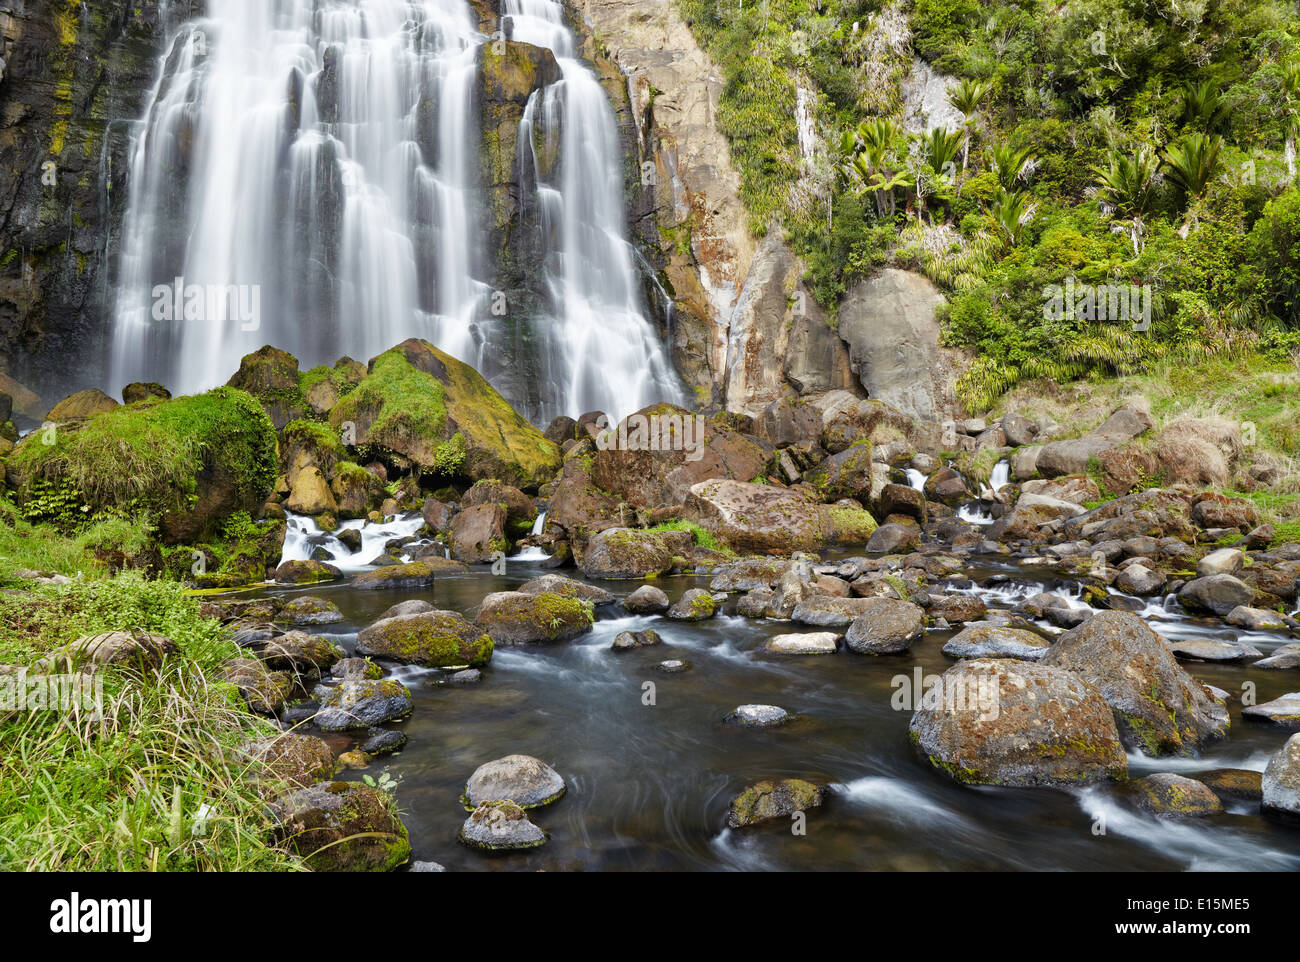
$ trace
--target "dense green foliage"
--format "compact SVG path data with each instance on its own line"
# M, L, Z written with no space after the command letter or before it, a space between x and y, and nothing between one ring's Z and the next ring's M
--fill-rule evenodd
M1256 351L1281 359L1300 350L1300 192L1294 184L1295 144L1300 128L1300 13L1288 0L1234 0L1151 3L1140 0L993 0L918 0L884 3L855 0L765 0L761 2L677 0L693 30L727 77L717 118L732 145L756 233L780 225L807 265L814 294L829 309L855 280L887 260L928 274L948 296L944 340L977 356L957 387L966 406L981 410L1021 380L1133 373L1161 359L1195 361ZM949 127L926 131L904 109L904 85L915 55L948 76ZM796 107L801 99L812 106L813 159L802 157ZM1143 321L1119 313L1103 292L1131 291Z

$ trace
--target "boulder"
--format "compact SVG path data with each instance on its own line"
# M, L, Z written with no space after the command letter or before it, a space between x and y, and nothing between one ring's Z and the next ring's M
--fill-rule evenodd
M334 753L326 742L314 736L286 732L278 735L254 740L240 749L253 763L252 775L263 795L277 795L332 778L336 769Z
M1252 667L1270 670L1282 670L1300 668L1300 644L1287 644L1275 649L1268 657L1254 663Z
M776 819L788 820L796 813L819 807L823 801L823 789L810 782L800 779L788 778L777 781L762 781L748 787L731 802L727 818L727 826L734 829L751 826L767 820Z
M706 590L695 588L685 592L679 600L668 609L667 617L674 620L691 621L707 620L716 614L716 605L711 594Z
M683 507L683 517L704 527L714 536L738 552L764 553L770 551L785 553L803 550L816 550L828 541L841 541L847 537L868 537L876 524L866 510L839 505L820 505L797 490L725 480L713 480L694 485Z
M334 664L343 659L346 655L342 648L324 638L299 630L294 630L267 640L258 655L271 670L286 670L297 674L315 677L330 670Z
M926 499L952 507L957 507L971 500L973 496L964 478L951 467L946 466L931 474L926 481L923 490Z
M1235 548L1225 547L1206 554L1197 564L1197 574L1200 578L1223 574L1234 575L1243 568L1246 559L1243 552Z
M275 804L272 809L276 820L275 838L301 856L308 867L317 872L388 872L406 862L410 855L409 835L388 795L372 787L356 782L334 782L300 789Z
M1286 693L1276 699L1264 703L1243 707L1242 714L1245 718L1279 725L1290 728L1300 727L1300 692Z
M58 403L48 412L46 419L58 423L88 419L98 414L110 411L119 406L117 401L97 389L88 389L73 394Z
M1009 658L1027 661L1040 661L1050 646L1044 638L1030 631L992 624L973 624L966 627L950 639L943 648L943 654L960 659L993 658Z
M331 624L343 621L344 617L339 608L329 600L307 595L298 595L286 602L275 617L276 622L295 626Z
M814 487L822 499L828 501L850 498L860 501L873 500L873 469L872 448L870 443L859 443L827 458L804 474L803 480Z
M1104 452L1116 447L1119 442L1098 437L1086 437L1073 440L1054 441L1043 446L1035 463L1036 473L1046 478L1087 473L1091 459L1097 458Z
M1040 664L1075 672L1100 692L1115 713L1121 731L1149 755L1193 752L1202 744L1226 734L1229 722L1227 710L1215 701L1178 664L1167 644L1142 618L1130 612L1104 611L1058 638Z
M1014 786L1083 784L1126 775L1127 759L1112 712L1099 692L1075 673L1055 667L1003 658L965 661L948 670L925 693L909 724L912 740L935 767L962 783Z
M487 801L478 806L462 825L459 836L460 841L470 847L486 851L509 851L535 848L545 844L546 834L527 818L524 809L509 800Z
M290 422L302 418L307 410L300 390L299 361L289 353L268 345L242 358L240 368L228 381L229 387L245 391L261 402L277 431L283 430Z
M632 592L623 599L623 605L631 614L660 614L667 610L670 605L669 597L660 589L652 585L643 585Z
M1231 642L1208 638L1193 638L1169 641L1168 645L1176 657L1211 662L1237 662L1260 658L1263 652L1243 642Z
M522 524L534 522L538 512L531 498L514 486L495 480L480 480L461 497L460 506L462 510L485 504L500 504L506 511L507 521L514 524Z
M422 517L429 529L436 534L445 532L449 530L453 515L453 505L434 498L427 498L423 504L421 510Z
M1270 759L1263 776L1261 804L1263 811L1269 814L1282 816L1291 820L1300 819L1300 733L1290 737L1279 752Z
M770 705L747 704L739 706L724 718L725 723L751 728L759 728L776 727L787 723L791 717L787 711L779 707Z
M714 569L713 576L709 586L711 591L722 592L750 591L757 588L773 588L793 564L788 560L768 558L743 558L736 561L721 565Z
M325 731L338 731L372 727L409 715L413 706L412 694L403 684L391 679L371 680L350 675L331 690L321 703L321 707L312 720L316 725Z
M508 800L524 809L538 808L556 802L566 791L564 779L551 767L533 756L512 754L481 765L473 772L467 783L463 800L467 809L473 809L485 802Z
M1254 598L1254 590L1247 584L1228 573L1196 578L1184 585L1178 594L1178 601L1191 611L1208 611L1221 616L1226 616L1238 607L1250 605Z
M688 532L656 532L626 528L610 528L593 535L589 540L580 563L581 570L587 577L611 580L642 578L666 572L673 566L673 556L685 556L694 540Z
M882 489L879 498L879 516L885 518L895 514L910 516L922 523L926 520L925 495L920 491L907 485L889 484Z
M857 618L873 608L874 604L883 599L873 598L835 597L822 594L814 594L796 604L790 616L791 620L800 624L817 627L831 627L842 628L847 626Z
M611 645L612 650L621 652L660 644L661 639L658 633L652 629L647 629L642 631L633 632L627 631L620 632L614 639Z
M835 654L837 642L840 636L831 632L818 632L816 633L793 633L774 636L767 641L765 649L771 653L790 655L820 655Z
M481 666L491 659L493 648L492 638L457 612L433 610L382 619L362 630L357 637L357 653L405 663L440 668Z
M1199 817L1224 813L1224 807L1217 794L1208 786L1196 780L1170 773L1160 773L1138 779L1131 783L1130 789L1135 795L1140 806L1145 810L1160 817L1177 818Z
M524 593L533 594L551 593L588 602L596 607L612 604L617 600L613 594L602 588L559 575L551 574L533 579L520 586L517 590Z
M498 553L504 553L509 546L504 533L508 511L499 503L483 503L465 509L456 514L451 523L449 540L451 556L454 560L473 564L491 562Z
M565 641L590 631L593 623L592 606L582 600L551 593L533 594L521 592L496 592L488 595L480 605L474 622L489 634L496 645L515 645L533 643Z
M914 526L891 523L887 523L877 528L866 542L865 551L872 554L886 554L902 552L918 546L920 542L920 532Z
M163 635L137 631L115 631L83 636L55 651L45 660L57 669L72 672L93 670L98 667L109 666L144 672L155 672L162 667L164 659L180 652L179 646L171 639Z
M369 590L394 589L408 589L428 587L434 583L434 565L425 561L386 565L377 569L359 574L352 579L351 586L356 589Z
M337 567L324 562L308 560L295 560L283 563L274 571L274 580L277 584L294 585L313 584L340 580L344 577Z
M237 687L251 711L272 716L280 711L293 688L293 683L289 673L281 671L270 672L260 661L250 658L234 658L222 663L222 679Z
M924 612L920 607L909 602L885 598L862 599L866 609L852 621L845 635L846 648L859 654L879 655L905 653L924 633Z

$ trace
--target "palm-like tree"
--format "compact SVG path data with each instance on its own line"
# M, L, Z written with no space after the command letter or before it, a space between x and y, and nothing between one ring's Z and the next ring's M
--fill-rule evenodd
M990 85L981 81L962 79L949 90L947 97L950 104L963 115L963 124L964 140L962 148L962 180L965 180L973 120L976 111L990 89Z
M896 210L896 190L911 186L912 180L899 158L899 146L902 140L902 126L886 118L875 118L862 123L854 130L841 134L841 150L848 158L842 170L849 181L856 184L858 195L872 193L878 216L893 216Z
M1196 84L1188 84L1183 90L1183 124L1210 131L1226 119L1228 105L1221 95L1219 87L1214 81L1208 79Z
M1288 128L1285 149L1285 156L1288 169L1289 179L1294 180L1296 173L1296 143L1300 133L1300 61L1293 61L1283 65L1283 86L1287 101Z
M1014 190L1017 183L1027 180L1036 166L1037 158L1030 147L1017 148L1009 144L994 144L989 149L989 155L992 167L998 178L999 183L1004 190Z
M1190 199L1200 194L1216 173L1223 144L1223 137L1210 136L1200 133L1193 133L1185 136L1168 148L1164 158L1164 168L1170 181Z
M1098 189L1103 205L1128 222L1135 254L1141 250L1141 239L1144 233L1144 219L1153 204L1159 169L1159 163L1148 148L1142 148L1132 156L1117 152L1111 153L1106 167L1093 167L1098 181Z
M996 225L1012 246L1018 245L1023 236L1024 229L1032 220L1036 211L1036 205L1029 201L1027 193L1023 191L1009 191L1000 189L994 197L990 209L990 213Z
M933 173L941 176L946 175L950 166L955 168L955 163L962 146L962 131L948 131L938 126L920 139L924 157Z

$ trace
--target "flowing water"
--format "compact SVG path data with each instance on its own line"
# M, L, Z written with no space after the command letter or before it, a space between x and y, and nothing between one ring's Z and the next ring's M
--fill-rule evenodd
M363 361L406 338L419 335L489 374L522 412L536 420L597 409L620 416L654 401L680 401L683 393L648 318L633 249L626 239L623 161L613 112L595 76L575 57L574 40L552 0L509 0L514 38L554 50L564 79L535 93L520 133L519 179L534 178L545 257L537 292L545 306L521 319L500 291L485 236L491 216L480 174L482 141L476 109L482 45L489 42L466 0L207 0L206 15L189 22L170 40L133 147L129 202L123 230L109 386L142 379L164 381L175 393L202 390L227 381L243 355L269 342L294 354L308 367L347 354ZM559 160L549 182L537 178L529 152L533 136L559 139Z
M1104 786L1078 790L970 788L952 782L915 754L906 732L911 713L891 706L897 676L939 674L953 663L940 652L951 632L929 632L906 656L871 658L845 653L819 657L772 656L762 652L765 639L800 626L737 617L728 604L717 618L693 624L626 614L618 605L599 609L593 632L562 645L498 648L477 686L448 685L437 670L396 668L415 696L415 713L399 726L411 739L401 754L374 762L368 773L391 772L417 859L437 861L455 870L701 870L772 869L1299 870L1300 835L1231 803L1223 817L1172 823L1136 813ZM477 765L511 753L533 754L554 766L568 783L567 796L532 817L551 837L546 847L523 854L488 856L463 848L455 839L466 814L457 800ZM442 607L468 612L490 591L507 590L545 572L539 564L512 562L500 577L481 569L439 579L430 591L355 591L344 585L308 589L339 604L347 621L316 630L351 651L357 632L395 602L420 597ZM748 783L790 775L831 785L825 806L807 815L807 834L799 837L784 821L736 832L724 828L728 803ZM1231 735L1195 759L1129 758L1134 774L1233 767L1262 770L1287 733L1243 720L1234 702ZM969 577L1008 576L990 587L966 586L994 609L1007 609L1038 590L1053 590L1080 605L1078 586L1045 569L1027 569L993 558L973 561ZM1235 692L1249 679L1263 702L1296 687L1287 675L1238 665L1188 664L1196 678ZM724 725L725 714L748 702L780 705L798 717L782 728L755 730ZM1145 613L1169 638L1223 630L1153 600ZM617 632L655 627L664 644L623 653L609 650ZM675 576L656 582L673 598L709 579ZM1252 632L1249 641L1267 652L1292 638ZM686 659L691 670L667 675L655 666L667 658ZM325 736L340 752L359 743L351 734ZM637 587L637 581L603 584L620 597ZM645 704L645 683L654 683L654 705ZM1093 834L1100 818L1106 834Z

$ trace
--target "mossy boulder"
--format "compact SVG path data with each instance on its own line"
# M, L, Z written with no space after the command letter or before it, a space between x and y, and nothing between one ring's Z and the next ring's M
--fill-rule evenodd
M325 731L339 731L370 727L410 715L413 705L411 693L403 684L391 679L372 680L349 676L327 694L313 720L316 725Z
M317 677L328 670L347 655L342 648L324 638L299 630L294 630L269 639L259 652L259 656L268 667L274 670L286 670L298 675Z
M223 663L222 670L224 680L234 685L243 696L249 708L253 711L261 714L274 715L279 713L293 689L292 677L285 671L271 671L258 660L250 658L233 658Z
M513 526L530 526L538 516L538 511L532 499L515 486L493 479L476 482L460 499L460 508L465 509L484 504L499 504L505 509L507 521Z
M279 623L298 626L305 625L319 625L336 623L345 619L337 605L325 599L307 595L301 595L288 600L273 617Z
M172 395L164 386L156 382L134 382L125 386L122 393L123 403L128 404L134 404L154 398L165 400L171 399Z
M300 789L276 804L276 839L300 855L308 867L317 872L385 872L393 870L407 861L411 853L408 831L398 816L392 798L375 788L357 782L333 782Z
M923 692L911 693L919 701L908 728L914 743L934 767L963 783L1014 786L1081 784L1127 775L1127 759L1112 712L1100 693L1076 674L1062 669L1006 659L977 659L953 666ZM895 692L896 701L907 692Z
M507 511L502 504L489 502L476 504L457 513L451 522L448 540L451 556L455 560L469 564L491 562L498 553L504 554L509 545L505 533Z
M822 806L824 790L806 779L788 778L777 781L762 781L748 787L731 801L726 824L731 828L747 827L772 819L791 819L796 812L803 812Z
M711 594L706 590L695 588L685 592L679 600L668 609L667 617L674 620L693 621L705 620L713 617L717 611L717 606Z
M565 641L591 630L594 618L591 605L581 600L552 593L532 594L521 592L497 592L487 596L480 606L474 622L489 634L495 644L504 645Z
M277 795L333 778L336 766L334 754L329 745L317 737L293 733L284 733L276 736L258 739L245 745L241 751L253 762L252 778L258 783L260 792L264 797Z
M866 510L820 504L802 491L730 480L709 480L693 486L683 506L683 518L699 524L717 539L736 551L754 553L812 551L831 541L866 540L876 525Z
M803 480L814 487L825 501L832 501L848 498L864 501L873 500L873 471L872 448L870 443L862 442L854 445L824 460L805 474Z
M1140 808L1157 816L1169 818L1186 818L1220 814L1224 812L1223 803L1214 791L1200 781L1170 773L1160 773L1135 780L1128 787Z
M1040 664L1073 671L1097 689L1114 711L1121 731L1129 741L1150 755L1194 752L1200 745L1226 734L1229 723L1228 712L1180 667L1165 641L1136 613L1104 610L1056 640Z
M410 339L371 360L366 378L330 412L330 424L337 430L349 425L349 433L362 457L410 463L426 474L448 476L460 475L474 480L498 479L523 488L535 488L551 478L560 467L560 450L522 417L475 370L422 340Z
M508 851L535 848L545 844L546 836L542 830L529 820L523 808L509 800L483 801L463 823L459 836L460 841L468 846L485 851Z
M386 495L384 484L374 473L350 461L342 461L335 466L330 482L330 490L336 504L339 517L346 519L362 518L381 503Z
M441 668L467 666L476 667L487 663L492 657L493 641L481 627L477 627L457 612L434 610L382 619L362 630L357 637L357 653L410 664Z
M111 411L119 406L117 401L97 389L88 389L73 394L56 404L47 415L47 420L62 424L69 421L84 420L101 413Z
M666 572L672 567L674 557L684 557L690 550L694 540L688 531L653 531L625 528L610 528L592 535L587 543L580 562L581 571L588 577L611 580L642 578Z
M249 394L227 387L200 395L121 406L55 431L53 444L45 444L45 432L35 432L20 443L8 459L8 476L21 504L34 496L34 487L43 482L74 491L88 513L103 510L151 512L159 516L161 537L169 544L197 542L219 532L221 523L238 511L257 514L273 492L276 477L277 441L274 427L260 405Z
M240 368L226 384L230 387L244 391L256 398L265 409L278 432L292 421L304 417L306 409L299 382L299 362L293 355L269 345L242 358Z
M327 563L313 560L292 560L283 563L274 571L274 581L279 584L298 585L321 583L342 580L342 572L336 567Z
M372 590L389 589L406 589L427 587L433 584L435 575L434 566L421 560L407 563L389 565L357 575L352 581L352 588Z
M517 590L524 593L535 594L551 593L570 598L576 598L598 607L614 603L616 599L613 594L602 588L556 574L547 574L531 580L520 586Z

